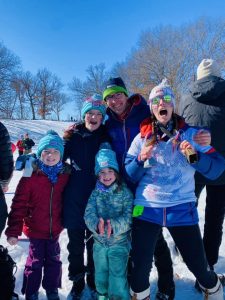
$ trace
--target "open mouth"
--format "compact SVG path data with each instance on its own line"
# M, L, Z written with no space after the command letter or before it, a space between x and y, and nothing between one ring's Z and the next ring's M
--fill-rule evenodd
M95 121L90 121L90 124L93 125L97 125L97 122Z
M167 114L167 110L165 109L163 109L159 111L159 115L162 116L166 116Z

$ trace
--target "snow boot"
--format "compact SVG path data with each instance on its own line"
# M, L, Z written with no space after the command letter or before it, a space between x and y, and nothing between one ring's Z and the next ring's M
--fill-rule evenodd
M223 274L217 274L218 277L223 287L225 286L225 275ZM198 282L196 279L195 284L194 286L196 290L200 293L202 292L201 287L200 287Z
M132 300L138 300L137 295L135 292L131 299ZM141 300L150 300L150 296L148 296L143 299Z
M166 292L162 291L159 290L156 294L156 298L154 299L159 300L173 300L175 297L175 286L174 286L170 288L169 291Z
M26 300L38 300L38 292L35 293L30 296L26 296L25 299Z
M199 284L203 293L203 299L206 300L224 300L223 293L223 288L221 283L219 279L219 277L216 284L216 286L210 289L207 289L205 288Z
M46 291L47 300L60 300L58 293L58 289L54 289L56 290Z

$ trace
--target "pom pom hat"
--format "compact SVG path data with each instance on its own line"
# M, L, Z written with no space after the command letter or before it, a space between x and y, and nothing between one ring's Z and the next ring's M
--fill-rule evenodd
M103 101L102 96L98 94L95 94L85 100L82 107L81 112L81 116L84 121L85 115L86 113L91 110L98 110L103 115L103 121L106 114L106 107Z
M100 149L96 155L95 160L95 174L98 175L101 170L105 168L111 168L118 172L119 172L119 167L117 162L116 155L114 151L110 149Z
M153 99L158 98L164 98L166 96L170 96L171 101L170 102L174 107L175 105L175 97L173 92L171 88L168 83L167 78L163 79L161 83L153 88L150 93L149 97L149 101L150 109L152 109L152 105Z
M219 67L216 62L212 59L203 59L199 65L197 69L197 80L199 80L207 76L211 75L219 77L221 76L220 72Z
M117 78L110 78L106 84L106 87L103 93L103 99L106 100L106 97L112 95L116 93L123 93L127 96L128 96L128 92L125 85L123 81L120 77L115 77Z
M60 157L62 160L64 150L63 143L63 141L59 136L54 130L49 130L44 137L40 139L37 150L37 156L40 157L43 150L49 149L52 148L58 150L60 153Z

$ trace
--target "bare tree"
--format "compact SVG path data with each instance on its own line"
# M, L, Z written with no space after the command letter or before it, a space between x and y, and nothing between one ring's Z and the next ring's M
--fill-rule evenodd
M21 78L21 81L23 85L25 92L26 98L26 102L30 103L29 104L30 110L31 110L32 118L34 121L36 118L36 108L38 104L38 98L39 100L38 91L38 79L37 77L32 75L28 70L26 73L25 72Z
M79 79L75 77L73 78L71 83L68 86L72 93L72 98L74 99L75 105L81 119L81 108L83 104L83 101L89 96L95 93L97 93L101 94L103 90L105 81L108 79L108 74L105 70L105 65L101 63L101 64L94 66L89 66L87 70L87 79L83 82Z
M13 108L14 101L10 101L15 98L15 96L11 88L11 81L15 74L20 70L21 66L19 58L15 55L0 42L0 112L2 116L7 117L11 117Z
M52 108L52 103L56 94L60 93L61 90L63 86L59 78L46 69L43 69L38 71L37 75L38 85L38 89L37 94L39 106L38 110L38 114L43 118L41 119L46 119L47 115L51 114Z
M60 119L60 113L61 113L63 109L65 104L69 102L69 98L66 94L62 93L58 93L54 95L52 103L52 110L56 115L58 122Z
M214 58L220 65L222 70L224 66L225 40L225 20L214 20L207 18L202 18L196 21L179 27L165 26L161 26L147 30L141 34L136 48L132 50L125 62L118 64L114 67L114 72L116 71L125 78L131 91L140 93L147 97L152 87L157 84L165 77L166 77L176 93L177 103L179 103L180 95L186 91L196 72L197 66L203 58Z

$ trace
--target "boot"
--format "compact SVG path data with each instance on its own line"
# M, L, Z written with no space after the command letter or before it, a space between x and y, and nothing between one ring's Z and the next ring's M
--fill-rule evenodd
M76 282L74 280L72 288L69 294L69 299L73 300L77 300L81 299L81 297L83 293L83 291L85 287L83 279Z
M132 300L138 300L137 295L135 292L131 299ZM150 296L147 297L142 300L150 300Z
M167 289L167 292L163 292L159 290L156 295L156 298L154 299L159 300L173 300L175 297L175 286L171 287L168 291Z
M35 293L30 296L26 296L25 299L26 300L38 300L38 292Z
M199 284L202 290L203 294L203 299L206 300L224 300L223 293L223 288L221 283L219 279L219 277L216 284L216 286L210 289L207 289L202 286Z
M223 274L217 274L218 277L222 285L223 288L225 285L225 275ZM195 284L194 286L196 290L200 293L202 292L201 288L197 280L196 279Z
M47 300L60 300L58 293L58 289L54 289L56 290L46 291Z

